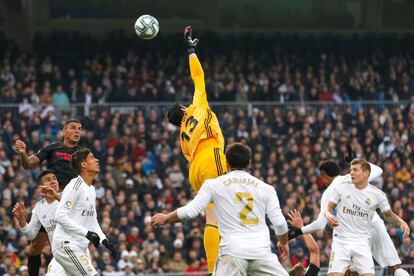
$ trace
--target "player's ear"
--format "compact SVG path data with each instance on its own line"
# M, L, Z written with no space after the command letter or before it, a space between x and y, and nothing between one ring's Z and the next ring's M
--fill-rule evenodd
M249 170L251 167L251 160L249 160L249 162L246 168L246 170Z
M81 168L86 169L87 167L87 160L86 159L82 162L81 163Z

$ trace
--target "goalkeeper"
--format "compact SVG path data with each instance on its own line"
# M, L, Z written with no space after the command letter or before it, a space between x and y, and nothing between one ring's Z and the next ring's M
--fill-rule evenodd
M192 38L192 30L191 26L187 26L184 30L184 39L189 55L189 64L191 76L195 87L192 104L187 107L183 106L178 103L171 107L167 114L169 122L180 128L180 141L182 152L190 164L189 175L189 180L193 189L198 192L205 180L215 178L228 172L227 169L226 159L224 153L224 139L216 116L209 106L205 89L204 72L196 54L195 49L199 40ZM204 232L204 246L207 258L209 273L213 272L215 263L217 259L220 239L214 208L211 202L205 211L206 215L206 226Z

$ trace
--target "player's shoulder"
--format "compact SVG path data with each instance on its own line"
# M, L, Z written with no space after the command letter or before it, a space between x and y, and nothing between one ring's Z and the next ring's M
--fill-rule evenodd
M46 202L47 202L45 198L43 198L37 202L34 207L32 211L32 212L36 212L37 211L41 208L45 206Z
M370 184L368 184L368 186L370 190L370 192L371 192L376 195L381 196L385 195L385 193L380 189L374 185Z
M76 150L82 149L83 147L79 145L77 145L73 148Z
M350 174L345 174L347 175L339 175L334 178L331 184L332 185L334 186L337 185L350 184L352 181Z
M66 146L61 142L55 142L50 144L46 146L44 147L46 148L52 149L56 149Z
M339 175L334 179L329 187L330 187L330 189L338 190L339 189L349 188L349 185L352 184L352 180L350 176L351 175Z
M210 185L214 185L218 184L223 183L229 178L229 175L227 174L223 175L222 175L215 178L205 180L203 184L203 185L207 184Z
M68 184L65 186L65 190L73 190L78 191L81 186L82 182L83 184L83 180L78 174L78 176L70 180Z
M60 147L61 142L54 142L56 143L51 143L41 148L38 153L43 152L53 151L54 150Z

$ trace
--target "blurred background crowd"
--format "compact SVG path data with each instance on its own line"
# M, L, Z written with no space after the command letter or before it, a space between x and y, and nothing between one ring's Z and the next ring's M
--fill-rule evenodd
M115 261L106 250L90 248L98 269L106 275L140 275L146 272L199 272L204 275L206 264L202 240L204 221L202 217L191 222L155 229L150 226L150 218L156 212L171 211L192 199L194 195L188 182L188 167L180 149L178 130L165 119L165 112L169 105L164 103L178 101L188 105L192 98L193 86L188 70L187 58L179 38L166 36L159 38L157 43L144 43L119 32L110 34L107 39L98 39L76 33L53 33L47 36L36 36L34 42L35 54L26 54L0 35L0 274L24 270L28 252L28 241L17 230L11 214L12 207L19 199L32 208L39 198L35 191L39 169L24 170L20 167L18 155L14 148L14 141L20 137L27 143L29 153L34 153L44 146L62 138L61 127L65 120L75 117L82 122L84 130L81 146L89 147L100 161L103 169L95 183L99 221L104 232L117 246L121 257ZM247 143L253 150L252 174L276 188L284 213L296 208L302 213L306 225L319 215L319 202L324 188L320 181L318 167L322 160L337 159L346 174L346 144L351 144L357 155L383 168L384 174L374 181L389 197L394 212L401 216L414 232L414 73L413 36L375 35L362 37L331 35L316 36L280 35L265 36L251 35L218 37L211 34L202 34L198 54L205 72L208 97L219 120L227 144L237 141ZM414 234L403 240L400 229L388 228L404 264L414 264ZM291 262L308 264L309 258L303 239L291 240ZM328 266L332 232L328 230L315 235L321 250L321 266Z

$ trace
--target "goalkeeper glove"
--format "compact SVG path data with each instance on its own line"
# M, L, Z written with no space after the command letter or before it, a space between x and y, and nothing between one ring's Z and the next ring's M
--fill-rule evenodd
M302 231L300 228L290 227L288 229L288 240L290 240L296 238L304 233Z
M200 40L196 38L192 39L192 27L190 26L186 26L184 30L184 40L187 46L187 50L189 54L194 53L195 53L195 49L199 41Z
M93 245L97 248L99 247L100 238L97 233L90 231L88 231L86 237L89 241L91 241Z
M112 258L116 260L117 258L118 260L118 253L115 247L108 239L104 239L102 242L102 243L111 253Z

